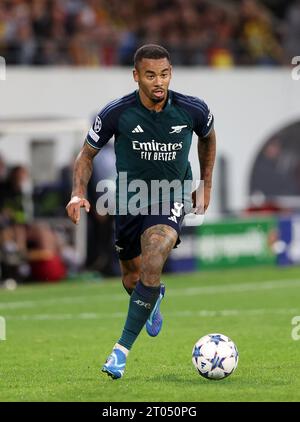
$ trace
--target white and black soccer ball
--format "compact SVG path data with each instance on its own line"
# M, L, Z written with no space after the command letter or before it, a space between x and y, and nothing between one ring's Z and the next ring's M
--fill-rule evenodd
M205 378L217 380L225 378L234 372L238 364L238 360L239 356L237 348L234 342L228 337L222 334L216 333L206 335L199 339L194 346L192 353L192 361L199 374Z

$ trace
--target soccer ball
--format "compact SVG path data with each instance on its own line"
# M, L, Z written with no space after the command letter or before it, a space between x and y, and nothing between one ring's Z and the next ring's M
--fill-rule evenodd
M216 380L224 378L233 373L237 366L239 357L237 348L233 341L223 334L216 333L214 334L209 334L199 339L194 346L192 353L192 361L196 369L200 375L206 378Z

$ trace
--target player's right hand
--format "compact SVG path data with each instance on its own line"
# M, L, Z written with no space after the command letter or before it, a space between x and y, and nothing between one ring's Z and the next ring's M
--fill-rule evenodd
M81 208L85 208L86 212L90 212L90 204L88 200L84 198L81 198L77 196L73 196L69 202L66 207L66 209L68 216L71 220L73 223L78 224L80 219L80 210Z

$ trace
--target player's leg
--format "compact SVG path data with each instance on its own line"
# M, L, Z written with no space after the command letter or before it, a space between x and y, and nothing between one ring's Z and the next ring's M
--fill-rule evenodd
M177 231L171 226L164 224L158 224L153 226L152 226L145 230L141 237L142 258L141 261L141 278L145 286L152 287L159 287L162 270L166 260L177 241L178 237Z
M117 216L115 217L116 229L116 249L118 253L122 277L123 286L130 296L130 300L131 302L133 292L137 283L140 278L140 257L141 253L140 234L142 220L141 216ZM101 370L110 376L115 379L122 377L125 369L126 359L129 350L117 343L114 347L112 352Z
M147 243L152 243L153 233L161 232L165 230L174 230L170 226L161 224L149 228L144 232L144 236L142 241L143 257L143 267L149 271L151 271L151 265L148 264L150 260L154 266L158 271L157 277L160 281L160 277L162 270L163 266L170 252L171 251L165 248L165 256L158 251L160 258L161 262L154 263L152 259L156 255L152 253L148 254L149 249ZM165 293L165 285L162 283L160 283L160 294L154 307L146 322L146 331L150 336L155 337L160 333L163 323L163 319L162 315L160 311L160 305L164 297ZM178 235L174 234L174 238L176 243ZM146 279L146 275L143 274L142 279ZM174 247L175 243L173 243L172 249ZM155 274L152 273L152 279ZM155 241L154 244L155 247Z
M166 225L156 225L150 227L144 231L141 237L141 247L142 251L141 260L141 277L131 295L129 309L126 323L121 337L118 343L129 351L140 332L153 310L160 295L161 286L160 282L163 266L170 252L173 248L177 240L178 235L175 229Z
M145 230L141 237L141 246L142 250L141 265L141 278L137 283L131 295L130 300L127 318L122 335L108 359L102 370L114 378L121 378L125 370L126 358L132 346L153 310L160 294L160 279L163 266L178 237L176 230L166 225L156 225Z
M130 296L141 277L141 255L137 257L130 260L120 261L120 265L122 276L122 281L124 288ZM146 322L146 330L149 335L153 337L157 336L160 332L162 327L163 318L160 312L160 304L164 297L165 293L165 286L162 282L160 285L160 293L153 310Z
M136 285L140 278L141 266L141 255L130 259L125 259L126 255L126 250L124 255L124 249L122 246L122 250L119 253L119 257L123 258L119 260L120 265L123 287L131 297ZM124 349L121 345L116 344L111 354L108 358L102 369L102 371L106 373L110 376L115 379L119 378L123 375L125 367L128 351Z
M128 294L131 295L135 287L141 276L141 255L140 255L136 257L128 260L119 260L121 270L122 280L123 285Z

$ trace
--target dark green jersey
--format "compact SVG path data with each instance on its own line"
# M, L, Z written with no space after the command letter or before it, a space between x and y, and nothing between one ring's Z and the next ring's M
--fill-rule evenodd
M182 202L190 199L190 190L183 195L176 186L183 185L184 181L192 181L191 167L188 159L192 138L194 132L201 137L207 136L213 125L213 116L205 102L195 97L188 96L169 90L168 99L162 111L158 112L149 110L141 103L138 91L132 93L110 103L101 110L87 136L86 142L96 149L101 149L114 135L115 141L116 165L118 175L117 186L117 204L123 204L137 193L141 185L146 184L149 189L147 197L141 200L141 207L168 200L160 188L158 192L151 192L152 188L157 190L157 183L164 182L173 183L174 188L171 192L170 200ZM127 197L123 196L126 189Z

